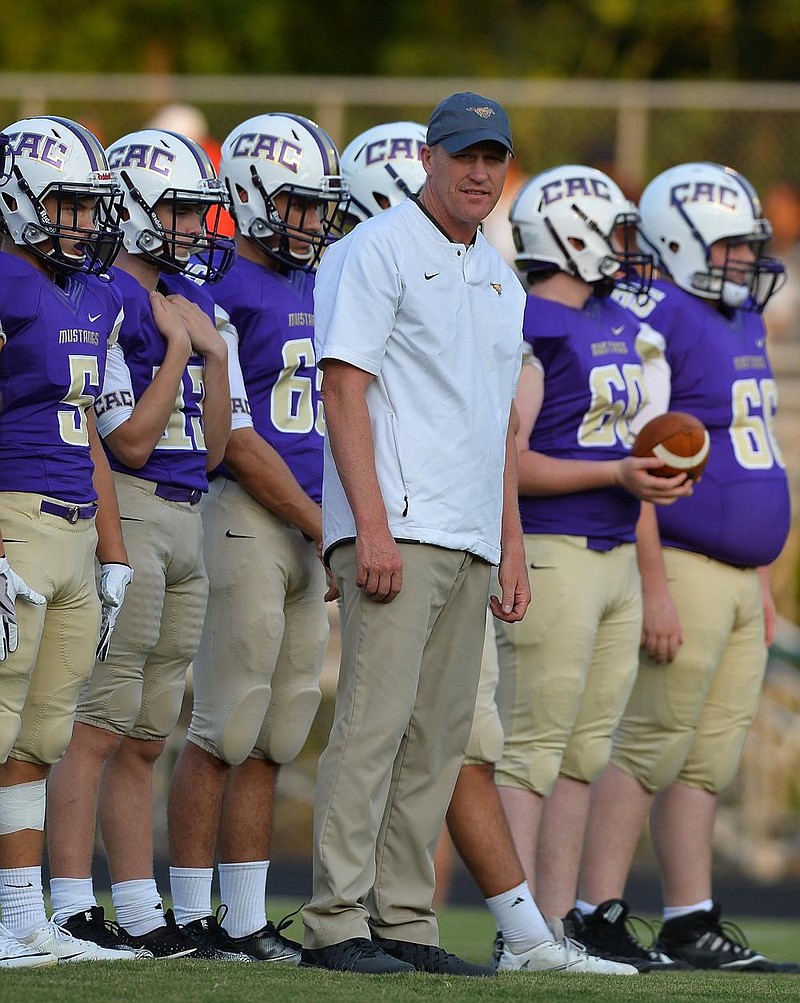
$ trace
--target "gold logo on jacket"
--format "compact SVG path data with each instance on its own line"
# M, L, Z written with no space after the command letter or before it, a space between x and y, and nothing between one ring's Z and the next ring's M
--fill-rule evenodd
M502 296L502 284L500 283L491 282L490 284L492 289L496 292L498 296Z

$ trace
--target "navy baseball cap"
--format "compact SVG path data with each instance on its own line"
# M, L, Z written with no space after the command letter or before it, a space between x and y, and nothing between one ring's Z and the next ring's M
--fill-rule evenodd
M429 146L439 143L451 154L457 153L474 144L490 141L499 143L513 155L513 150L510 124L505 110L495 101L471 92L458 92L444 99L432 112L428 125L427 142Z

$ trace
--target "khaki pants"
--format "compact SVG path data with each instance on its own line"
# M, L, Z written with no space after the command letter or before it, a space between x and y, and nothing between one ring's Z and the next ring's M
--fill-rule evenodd
M606 553L587 549L584 537L530 534L524 537L534 600L527 617L518 624L503 625L515 648L504 680L503 709L507 708L504 753L497 769L497 784L549 795L559 775L587 783L594 781L608 762L614 731L623 713L636 676L642 621L641 586L634 545L625 543Z
M319 685L329 633L325 596L325 574L314 545L300 531L264 508L236 483L220 478L212 482L203 513L210 592L205 626L194 666L194 705L187 739L229 765L237 765L249 757L285 764L296 758L306 740L322 697Z
M316 948L376 934L419 943L438 943L438 931L431 905L434 888L433 855L467 743L475 705L491 566L470 554L422 544L400 544L404 570L404 588L391 604L374 603L355 587L355 545L347 543L334 550L330 560L342 592L345 611L342 656L335 712L329 743L319 762L314 831L314 889L312 901L303 911L307 947Z
M675 780L715 793L727 787L735 776L748 731L759 702L766 661L761 584L756 569L738 569L703 556L673 549L665 549L664 556L670 588L683 627L683 642L673 663L660 666L643 656L631 697L614 741L612 763L637 778L647 791L656 792Z
M0 496L3 535L10 566L47 599L47 606L34 606L20 599L16 604L19 630L19 647L0 664L0 762L10 758L46 765L56 763L63 755L71 736L79 690L92 670L99 633L100 606L95 583L95 553L97 537L93 519L80 520L73 524L57 516L40 512L42 495L9 491Z
M200 505L170 501L154 495L156 484L141 478L114 472L124 543L135 574L113 633L107 661L97 663L81 695L75 720L140 740L162 740L172 732L181 710L187 670L199 646L207 599L207 581L203 560L203 536Z

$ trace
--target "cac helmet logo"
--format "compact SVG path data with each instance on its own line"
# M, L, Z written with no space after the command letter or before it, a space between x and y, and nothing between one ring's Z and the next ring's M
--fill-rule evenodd
M735 188L719 183L708 181L691 181L673 185L670 191L670 201L672 205L691 203L709 204L718 206L723 209L736 210L738 206L739 192Z
M236 137L230 155L234 158L243 157L251 159L262 159L276 164L287 169L296 175L300 170L303 154L303 149L298 143L294 143L279 136L256 133L244 133Z
M128 145L115 147L110 150L108 155L110 168L117 170L128 168L137 168L155 173L166 178L170 178L176 158L174 154L163 147L146 144L135 143Z
M40 161L50 167L60 171L64 169L69 149L67 145L53 137L31 132L23 132L10 137L10 146L15 156L32 160Z

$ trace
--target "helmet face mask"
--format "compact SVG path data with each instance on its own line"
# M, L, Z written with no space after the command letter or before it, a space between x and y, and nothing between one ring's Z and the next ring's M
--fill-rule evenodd
M772 234L770 224L762 215L760 200L748 180L732 169L714 163L687 163L667 170L652 180L643 192L640 204L639 244L654 255L657 267L686 291L701 298L716 301L729 308L762 311L771 297L785 282L785 270L778 260L765 256L764 250ZM749 251L743 257L741 248L749 244Z
M342 175L350 190L349 217L344 226L348 229L360 222L419 193L426 179L426 174L420 158L420 149L426 142L426 127L419 123L402 121L379 125L365 131L353 139L342 152Z
M8 136L4 133L0 133L0 187L4 186L10 179L14 161L13 154Z
M347 188L340 174L338 153L328 134L315 123L300 116L280 113L269 113L249 119L234 129L223 143L221 174L230 196L231 212L241 233L282 266L310 271L315 268L326 246L343 235L342 223L349 201Z
M225 273L235 259L235 246L233 241L218 234L219 209L227 206L227 197L208 156L196 142L179 134L157 129L146 129L122 137L108 148L109 163L119 179L122 192L122 229L127 253L147 257L161 272L172 274L185 271L195 256L201 264L200 269L193 263L192 274L205 281L214 282Z
M0 211L9 234L15 244L24 247L56 273L63 274L80 271L98 275L105 274L119 251L122 240L119 224L120 194L99 141L84 127L68 119L44 116L19 121L5 130L13 160L8 179L0 192Z
M578 278L590 285L595 295L607 297L616 286L624 287L639 295L647 293L652 272L652 259L639 251L635 244L637 213L633 205L610 178L597 169L581 165L567 165L545 171L531 179L520 189L509 214L517 255L516 266L535 280L560 271Z

